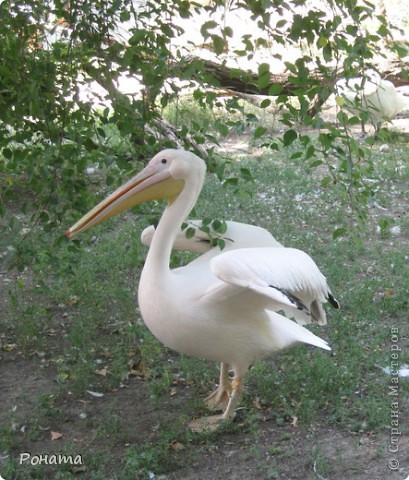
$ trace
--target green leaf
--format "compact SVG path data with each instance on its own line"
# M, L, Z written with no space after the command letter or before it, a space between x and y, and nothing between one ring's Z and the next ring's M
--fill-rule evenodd
M276 24L276 29L279 29L283 27L288 23L287 20L283 19L281 20L279 20Z
M276 85L272 85L269 87L268 94L272 96L276 96L280 95L283 91L283 86L278 84L274 84Z
M280 147L278 143L274 141L274 142L269 143L262 145L269 148L274 151L277 151L277 153L280 149Z
M270 84L271 80L271 75L268 73L259 76L257 84L257 85L260 91L266 88Z
M253 177L250 170L247 168L240 168L240 173L241 177L247 181L249 181L253 180Z
M238 184L238 178L236 177L231 177L226 179L225 180L223 184L224 185L228 185L237 186Z
M4 148L2 152L2 153L5 158L10 160L13 156L13 154L12 150L8 148Z
M97 130L98 134L103 138L105 139L106 138L106 134L104 129L100 127L98 127Z
M249 122L254 122L252 123L258 122L258 118L255 114L249 113L247 114L246 115L246 120Z
M88 137L88 138L85 139L84 144L85 148L89 151L90 151L94 150L98 148L98 145L92 140L93 139Z
M267 63L261 63L258 67L258 75L260 76L266 74L270 75L270 65Z
M207 21L201 26L200 31L202 36L206 39L210 36L209 31L210 30L215 28L218 27L218 23L214 21Z
M380 25L377 31L378 34L383 37L386 37L390 36L391 33L389 29L384 25Z
M210 227L206 225L203 225L199 227L199 231L200 230L204 232L210 236L211 232L211 231Z
M231 37L229 38L233 37L234 32L232 28L228 26L224 27L222 31L224 36Z
M320 185L323 187L327 185L332 181L332 177L330 176L326 176L321 180Z
M216 227L213 223L213 226L214 230L218 232L219 234L223 234L226 233L227 229L227 225L226 221L219 221Z
M214 231L221 234L225 232L227 228L226 223L226 222L217 219L212 221L211 226Z
M305 158L306 160L310 158L315 155L315 151L316 151L314 146L312 145L310 145L307 149L305 154Z
M222 121L218 119L215 123L214 126L218 133L223 136L225 137L229 134L229 130L227 124Z
M312 161L309 165L309 167L310 169L314 169L323 164L323 161L319 159Z
M217 55L224 53L227 48L227 41L223 38L218 35L211 35L212 39L214 50Z
M221 239L217 239L217 245L221 251L222 250L224 249L226 244L225 240L220 238Z
M196 232L196 229L193 227L188 227L185 232L185 235L187 239L193 238Z
M342 227L335 229L333 232L333 239L335 240L346 235L348 231L348 229L344 227Z
M395 50L400 58L403 58L409 55L409 50L407 46L405 45L404 45L397 44L393 45L394 50Z
M257 127L253 133L253 137L256 139L261 137L267 132L267 128L260 126L258 127Z
M283 142L284 146L288 146L294 142L297 139L298 135L296 131L292 129L285 131L283 138Z

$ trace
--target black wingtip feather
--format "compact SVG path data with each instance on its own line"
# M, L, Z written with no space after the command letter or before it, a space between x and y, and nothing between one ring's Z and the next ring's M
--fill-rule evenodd
M307 307L296 297L286 290L273 285L269 285L269 287L273 288L279 291L285 295L290 301L290 302L294 304L294 307L298 309L299 310L303 310L309 314L311 314L310 313Z
M339 309L340 308L340 304L339 303L335 298L329 291L328 294L327 298L329 302L335 309Z

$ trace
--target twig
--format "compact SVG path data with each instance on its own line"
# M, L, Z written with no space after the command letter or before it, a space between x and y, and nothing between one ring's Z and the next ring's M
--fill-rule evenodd
M317 460L315 460L313 466L313 470L315 474L318 478L320 480L328 480L322 476L318 473L316 468Z

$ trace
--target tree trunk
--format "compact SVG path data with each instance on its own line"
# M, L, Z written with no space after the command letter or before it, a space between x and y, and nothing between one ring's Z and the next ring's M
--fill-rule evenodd
M269 83L263 82L263 86L259 88L259 77L256 72L248 70L242 70L209 60L193 56L186 56L181 61L170 68L170 76L178 76L189 67L193 67L193 79L200 83L206 83L210 86L220 89L230 95L236 94L242 97L248 96L248 100L252 101L251 95L263 96L284 95L289 96L303 94L307 95L312 88L317 86L327 87L326 91L314 96L311 101L307 114L311 117L315 116L333 91L335 83L343 77L343 70L328 68L326 76L318 69L311 70L307 80L301 84L296 77L289 72L285 72L278 74L271 74ZM382 78L389 80L397 87L409 85L409 76L406 65L395 61L382 64L377 67Z
M305 89L306 94L310 87L318 85L332 89L337 80L343 78L343 71L339 69L328 68L328 73L324 76L320 70L314 69L309 72L309 81L302 85L295 81L295 77L289 73L285 72L278 74L271 74L271 78L269 82L261 88L258 87L259 76L256 72L249 70L242 70L234 67L230 67L223 63L218 63L211 60L193 56L186 56L179 62L170 67L170 76L178 71L182 72L189 67L194 67L195 72L192 77L200 83L206 81L215 87L225 89L229 91L245 94L260 95L264 96L271 95L272 87L276 92L278 86L282 88L280 93L287 95L294 95ZM407 68L404 64L397 62L388 62L377 67L382 78L384 78L392 82L396 87L401 86L409 85L409 74Z

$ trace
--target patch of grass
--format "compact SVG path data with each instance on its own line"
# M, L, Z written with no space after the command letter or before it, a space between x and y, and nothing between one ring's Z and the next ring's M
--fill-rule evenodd
M16 438L15 431L11 425L9 421L8 423L7 421L8 425L3 424L0 428L0 436L2 447L4 451L8 451L14 448L18 445L18 442Z
M156 431L154 440L137 445L132 445L127 449L124 468L125 478L135 478L134 475L148 475L150 472L156 475L171 472L181 467L181 458L183 457L183 466L187 467L191 460L190 450L191 434L179 420L173 420L170 422L161 422Z
M104 412L102 416L99 420L99 424L96 431L95 438L103 442L106 438L117 438L122 428L121 421L118 415L118 405L113 405L109 411Z

